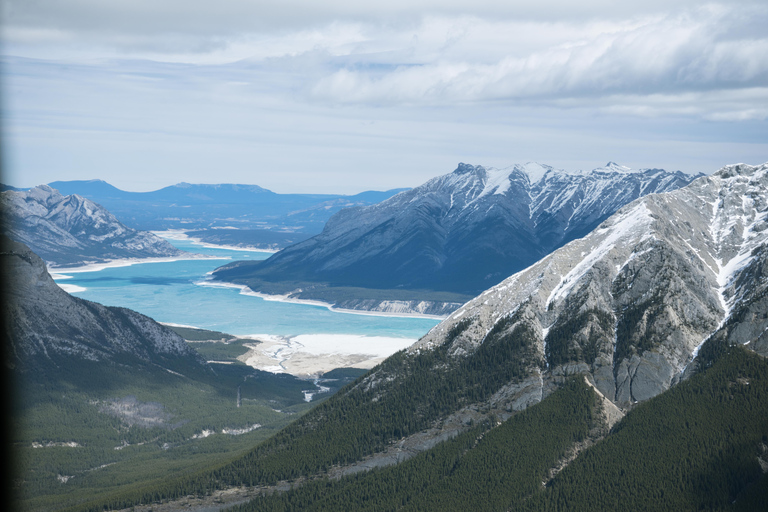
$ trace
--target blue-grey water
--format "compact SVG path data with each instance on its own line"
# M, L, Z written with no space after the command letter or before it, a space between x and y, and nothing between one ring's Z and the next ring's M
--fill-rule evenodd
M267 301L259 297L241 294L238 289L203 286L198 283L209 279L208 273L229 261L240 260L260 260L269 257L269 253L204 247L191 241L169 240L174 246L188 251L220 257L225 259L203 259L156 263L144 263L121 267L106 268L98 271L73 273L59 272L72 277L58 282L86 288L73 295L110 306L126 307L147 315L158 321L193 326L225 332L236 335L269 334L288 336L303 334L348 334L418 339L439 322L435 319L411 317L388 317L334 312L323 306Z

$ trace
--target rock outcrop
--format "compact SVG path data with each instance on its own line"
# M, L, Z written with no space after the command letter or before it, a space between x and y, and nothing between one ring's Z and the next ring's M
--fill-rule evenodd
M4 299L5 335L10 344L8 364L19 371L50 370L58 368L73 369L80 360L108 364L129 365L134 363L157 366L169 371L184 372L191 371L210 371L200 356L178 335L150 318L125 308L108 307L69 295L56 284L48 273L44 262L26 246L3 237L4 241L0 258L3 282L6 287Z
M28 246L51 266L75 266L118 259L133 258L179 257L188 253L175 248L166 241L151 233L128 228L103 207L78 195L65 196L49 186L43 185L24 191L6 191L0 194L4 220L3 232L11 238Z

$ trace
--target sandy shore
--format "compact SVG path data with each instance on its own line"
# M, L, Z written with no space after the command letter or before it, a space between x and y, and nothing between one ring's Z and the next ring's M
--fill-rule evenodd
M270 253L271 254L278 252L278 250L266 249L249 246L237 246L210 244L211 243L204 242L199 238L188 236L185 230L169 230L165 231L150 231L154 234L159 237L170 240L183 240L188 241L205 248L231 250L235 251L256 252Z
M87 288L76 285L67 284L63 283L56 282L57 285L62 289L68 293L73 293L82 292L87 290ZM65 278L70 276L64 276Z
M61 267L49 266L48 270L54 279L65 279L69 276L65 274L100 271L109 268L123 267L147 263L160 263L201 259L222 260L227 260L232 258L194 254L189 256L150 258L131 258L112 260L106 262L92 263L76 267Z
M448 315L441 316L417 313L395 313L338 308L333 304L321 301L294 298L287 295L272 295L254 291L247 286L238 284L219 281L205 280L194 283L198 286L205 286L238 289L242 295L252 296L262 298L263 300L270 301L300 304L323 307L333 312L340 313L360 315L386 317L417 318L426 318L440 320L446 319Z
M247 337L261 343L245 344L249 351L237 359L254 368L274 373L287 373L303 378L316 376L336 368L351 367L370 369L390 355L411 345L418 340L412 339L336 334L307 334L288 337L272 335L255 335Z

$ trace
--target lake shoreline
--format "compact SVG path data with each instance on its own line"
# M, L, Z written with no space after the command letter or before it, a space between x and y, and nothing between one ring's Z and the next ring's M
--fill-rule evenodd
M163 239L170 240L189 241L204 248L213 249L218 249L249 252L260 252L272 254L279 252L279 250L258 248L253 246L238 246L220 245L203 242L202 239L187 235L187 230L168 230L164 231L152 231L150 232Z
M440 321L427 315L344 310L326 302L255 293L249 287L211 280L213 271L225 261L241 258L255 260L268 257L263 251L247 252L203 248L188 240L173 240L172 245L191 252L197 247L206 256L141 259L127 259L68 268L52 268L58 285L81 298L116 307L126 307L146 315L167 326L216 332L212 342L234 342L247 346L249 355L243 363L263 371L292 374L301 378L310 378L340 367L371 368L393 353L412 345ZM139 263L163 262L169 265L139 265Z
M242 285L221 281L207 280L194 283L200 286L207 286L214 287L238 289L242 295L258 297L266 301L300 304L322 307L337 313L396 318L421 318L439 320L444 320L449 315L434 315L418 313L395 313L376 311L360 310L336 307L334 304L317 300L293 298L286 294L282 295L278 294L269 294L254 291L246 285Z
M192 253L189 256L146 258L129 258L109 260L104 262L95 262L73 267L68 267L48 266L47 269L54 279L64 279L68 278L67 274L72 273L76 273L95 272L110 268L117 268L131 266L138 264L151 263L167 263L180 261L203 260L230 260L230 257L223 257Z

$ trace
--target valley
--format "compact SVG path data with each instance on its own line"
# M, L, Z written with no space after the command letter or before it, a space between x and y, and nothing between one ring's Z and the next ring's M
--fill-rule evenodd
M369 369L383 358L410 345L438 323L439 319L417 315L375 314L363 311L347 312L318 302L284 300L279 297L261 296L239 286L228 286L209 280L209 273L227 260L249 258L256 260L268 257L268 252L217 247L182 239L168 239L176 248L206 257L187 260L142 263L128 266L88 267L81 269L63 269L55 275L56 282L62 287L77 287L76 296L108 305L128 307L162 322L220 331L239 337L245 342L259 342L259 347L246 358L255 368L266 371L284 371L279 364L296 365L294 374L306 377L346 366Z
M768 31L768 2L760 0L689 2L522 1L374 2L3 0L0 36L0 349L5 381L5 473L0 512L768 512Z
M664 192L643 195L618 208L582 237L571 240L469 300L441 306L442 319L427 316L438 305L416 287L395 298L384 288L349 287L370 296L322 301L315 295L298 292L269 295L253 290L248 279L221 279L278 260L307 243L329 251L313 238L276 253L222 247L171 234L173 249L200 253L202 257L123 265L114 259L95 267L59 269L53 281L39 258L21 244L7 242L5 276L14 281L10 331L14 370L23 391L17 398L18 491L29 510L177 509L298 510L470 510L585 510L590 508L639 510L650 495L650 508L750 510L768 500L766 475L768 332L767 294L768 167L737 164ZM484 178L480 199L530 178L517 167L508 172L473 167L451 177L460 182L468 171ZM353 311L356 299L369 311ZM612 169L611 180L629 173ZM297 283L274 281L287 289Z
M4 259L5 279L13 281L19 313L13 312L12 341L21 344L13 352L18 355L14 426L14 452L18 454L14 471L20 479L13 485L25 510L51 510L110 495L117 491L162 481L170 473L182 475L224 461L267 438L366 370L340 367L356 364L368 367L388 354L412 343L414 339L370 337L385 318L332 312L324 307L269 302L217 287L232 303L258 301L274 308L299 308L295 315L265 312L263 318L273 318L272 324L253 317L254 304L238 306L250 323L237 323L237 315L226 323L221 320L230 307L211 298L211 288L194 284L205 278L206 268L215 268L220 257L229 257L236 251L187 244L186 249L208 251L207 258L169 258L156 262L120 261L66 269L56 276L60 284L82 296L103 287L101 301L122 306L128 304L177 321L178 303L186 302L191 321L207 325L203 310L215 325L240 326L235 332L247 332L256 325L267 331L282 324L292 334L339 329L338 317L351 319L353 335L346 334L347 354L340 354L333 335L312 334L301 344L312 349L298 378L277 367L273 357L260 366L248 354L261 355L266 345L251 335L237 336L218 331L172 325L167 327L197 353L196 361L164 363L158 356L146 356L143 348L131 356L109 355L99 343L115 337L114 330L101 334L100 329L117 321L103 315L113 310L69 296L46 275L43 265L29 250L12 244ZM278 347L290 346L290 338L260 336ZM187 286L173 298L158 296L156 292L168 293L172 286ZM128 298L117 289L142 287L146 290ZM189 291L197 291L207 302L193 307ZM393 319L402 324L424 322L417 318ZM294 348L292 355L300 360L306 352ZM375 344L374 353L359 346L366 343ZM118 346L131 346L137 341L120 340ZM159 270L155 278L145 270L147 266ZM119 316L138 314L118 308ZM383 332L397 333L397 326L388 326ZM182 267L175 275L168 270L175 265ZM96 323L87 318L96 313ZM163 312L151 308L165 306Z

